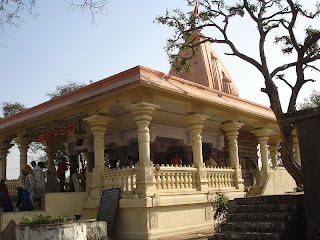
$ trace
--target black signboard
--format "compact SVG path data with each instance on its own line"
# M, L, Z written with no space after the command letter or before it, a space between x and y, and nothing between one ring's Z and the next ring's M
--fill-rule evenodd
M120 198L121 188L112 188L114 189L103 190L102 195L98 212L97 220L100 221L106 221L107 225L108 237L112 238L114 230L116 219L117 212Z

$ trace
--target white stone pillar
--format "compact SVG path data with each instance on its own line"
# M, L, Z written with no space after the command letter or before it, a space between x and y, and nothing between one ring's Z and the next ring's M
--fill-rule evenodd
M293 144L295 152L295 159L297 163L301 166L300 148L299 145L298 132L296 127L293 131Z
M137 193L142 197L152 196L156 190L155 186L154 169L153 163L150 158L150 140L149 125L152 118L151 115L159 106L151 103L143 102L138 102L140 103L132 104L126 108L131 111L138 126L138 135L139 157L139 161L136 166L137 170Z
M21 172L22 169L26 169L25 168L27 164L27 153L29 146L28 146L32 141L31 139L22 137L20 137L13 140L18 144L18 146L20 153L20 177L24 177L23 176Z
M272 131L273 130L262 128L260 128L253 131L252 132L256 135L258 139L258 143L260 144L260 151L262 164L261 175L261 180L262 186L266 181L268 176L268 172L270 169L268 162L268 142L269 136Z
M1 143L0 146L0 155L1 159L0 164L0 180L2 179L6 180L6 167L8 150L12 145L9 143Z
M238 122L229 121L222 124L221 127L225 132L225 134L228 140L228 144L230 157L230 161L229 165L235 169L234 182L236 188L243 190L244 188L244 181L242 177L241 165L240 165L238 153L238 144L237 140L239 133L239 129L245 124Z
M47 172L47 177L46 192L58 192L58 183L57 179L58 175L54 165L55 151L54 146L50 145L47 145L47 141L45 144L47 146L43 149L46 153L48 161L47 162L48 171Z
M91 185L90 190L91 188L90 196L93 198L100 198L102 193L103 186L101 174L104 169L104 153L105 147L104 140L104 136L107 129L107 124L113 119L111 118L106 116L98 115L94 115L84 119L84 121L86 121L90 124L92 133L93 133L94 137L94 150L95 166L93 170L93 176Z
M208 189L208 181L206 175L206 168L204 162L203 164L202 145L202 139L201 135L204 122L210 117L203 115L194 113L184 117L184 119L188 125L188 128L191 134L192 144L193 158L193 162L195 166L198 170L197 179L197 189L201 191L207 191Z
M53 148L54 148L54 147L47 145L45 149L44 147L44 151L46 152L48 161L47 163L48 171L55 171L54 162L54 154L55 152Z
M86 160L86 173L91 172L92 172L93 166L93 152L83 152L84 156Z
M279 147L279 142L280 136L272 136L271 138L270 136L268 143L269 141L269 147L270 155L272 163L272 168L275 169L277 165L277 155Z

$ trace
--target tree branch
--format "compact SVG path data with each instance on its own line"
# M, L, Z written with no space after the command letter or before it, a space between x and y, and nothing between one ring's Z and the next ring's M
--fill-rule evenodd
M305 63L305 68L311 68L313 70L320 72L320 69L312 65L306 64Z
M281 80L288 85L291 89L292 91L293 87L286 79L285 79L283 74L279 74L278 76L277 74L277 78L280 80Z

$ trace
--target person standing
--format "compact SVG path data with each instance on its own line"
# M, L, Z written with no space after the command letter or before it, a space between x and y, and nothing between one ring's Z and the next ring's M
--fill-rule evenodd
M0 198L2 202L3 206L3 212L11 212L13 211L13 207L10 199L7 184L6 186L5 181L6 180L2 179L0 185Z
M35 188L34 179L32 175L28 173L28 171L24 169L22 169L22 173L25 177L24 183L22 187L23 189L29 193L30 199L31 202L34 207L35 192Z
M175 156L171 159L171 164L174 166L178 166L182 165L182 160L177 152L176 154L175 152Z
M60 182L59 185L59 190L60 192L64 192L65 191L64 186L65 188L65 173L68 169L68 167L66 161L66 157L62 157L61 163L60 161L58 164L58 178Z
M42 164L39 161L38 166L35 161L32 161L31 164L33 167L33 175L35 183L35 199L39 204L40 206L41 202L41 196L45 191L45 182L44 177L43 170L40 165Z

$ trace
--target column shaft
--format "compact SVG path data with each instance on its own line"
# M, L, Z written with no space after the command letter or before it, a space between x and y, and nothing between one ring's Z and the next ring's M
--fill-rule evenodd
M104 153L105 147L104 140L104 136L107 129L107 124L113 119L111 118L106 116L98 115L94 115L84 119L84 121L86 121L90 124L92 133L93 133L94 137L94 150L95 166L93 170L93 175L91 184L90 189L90 196L93 198L98 199L101 197L103 186L102 177L101 175L104 170L105 163L104 162Z
M263 185L266 181L268 176L268 172L270 169L268 162L268 144L269 136L272 131L268 129L262 128L252 131L257 137L258 139L258 143L260 144L260 150L262 166L261 173L261 182Z
M239 130L244 124L239 122L235 122L229 121L222 124L221 127L225 132L225 134L228 140L228 144L229 150L230 160L229 165L235 169L234 182L236 188L240 189L244 189L244 181L242 177L242 173L238 154L238 143L237 139L239 134Z
M269 146L270 155L272 163L272 168L275 169L277 165L277 154L279 147L278 145L271 145L273 146Z
M27 164L27 152L29 147L28 146L32 141L31 139L22 137L20 137L13 140L18 144L18 146L20 153L20 178L24 177L23 176L21 172L22 169L26 169L25 168Z
M197 177L197 189L201 191L207 191L208 189L208 181L206 175L206 168L204 162L203 164L202 145L202 139L201 135L204 122L210 117L203 115L194 113L184 117L184 119L188 125L189 130L190 130L192 142L193 160L194 165L196 166L198 170Z
M58 183L57 179L58 175L56 170L55 169L54 162L55 154L54 147L48 144L44 150L46 152L48 161L47 164L48 169L47 173L47 177L46 192L58 192Z

